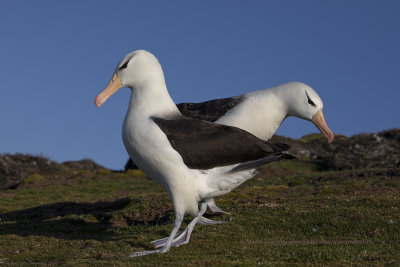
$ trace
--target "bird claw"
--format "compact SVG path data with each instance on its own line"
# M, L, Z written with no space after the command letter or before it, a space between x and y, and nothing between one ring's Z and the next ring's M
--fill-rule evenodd
M215 206L209 206L210 210L215 213L226 214L228 214L229 216L230 213L223 210L218 207L219 206L213 205Z
M214 199L212 198L208 199L205 202L210 210L215 213L226 214L230 214L230 213L223 210L218 207L215 203Z
M201 208L199 212L197 217L194 218L185 229L179 233L175 235L170 246L172 247L176 247L185 244L189 243L189 240L192 232L195 226L199 221L204 213L207 207L206 203L201 203ZM166 244L168 240L169 237L157 240L150 242L156 247L160 247Z
M176 247L189 243L190 234L194 226L193 224L193 227L189 227L179 233L175 236L173 241L171 245L171 247ZM218 221L209 219L199 215L197 223L201 225L210 225L226 223L229 221ZM164 246L168 239L168 237L160 239L156 240L155 240L151 242L156 248L159 247Z
M186 229L182 231L175 236L173 241L171 245L171 247L175 247L180 245L183 243L178 243L179 240L186 236L187 230L188 229ZM166 237L164 238L152 241L151 243L155 248L159 247L164 246L168 239L168 237Z

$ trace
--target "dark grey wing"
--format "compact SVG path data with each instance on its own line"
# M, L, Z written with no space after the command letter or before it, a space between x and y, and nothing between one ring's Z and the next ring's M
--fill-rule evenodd
M189 168L198 169L210 169L219 166L224 166L246 162L261 159L281 152L288 149L288 145L280 143L274 143L262 140L247 132L238 128L190 118L173 120L169 120L153 117L154 121L166 135L171 145L182 157L184 162Z
M233 97L220 99L217 99L199 103L181 103L176 105L182 114L188 117L214 122L227 113L230 109L234 108L237 104L241 103L245 96L237 96Z
M231 172L235 172L243 170L257 167L271 162L276 161L283 159L297 159L296 157L291 155L284 152L282 153L280 153L270 156L255 160L242 163L237 166L231 170L229 171Z

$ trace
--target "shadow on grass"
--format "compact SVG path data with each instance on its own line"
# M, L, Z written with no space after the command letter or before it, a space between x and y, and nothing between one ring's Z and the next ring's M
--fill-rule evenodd
M123 198L118 200L107 202L84 203L68 202L61 202L39 206L22 210L7 212L0 215L0 235L13 234L23 236L47 236L66 239L77 240L75 239L84 240L90 239L103 240L113 240L120 239L118 234L111 228L118 228L111 219L114 212L121 210L128 206L132 201L128 198ZM136 226L168 222L169 214L164 214L161 216L143 218L135 218L126 215L122 215L124 221L126 226ZM86 220L82 217L87 215L91 215L96 218L96 221Z

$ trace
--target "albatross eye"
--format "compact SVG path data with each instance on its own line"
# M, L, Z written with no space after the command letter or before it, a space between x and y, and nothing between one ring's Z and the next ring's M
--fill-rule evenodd
M316 107L316 105L310 98L306 92L306 95L308 100L308 104L312 105L312 106Z
M309 98L308 99L308 103L313 106L315 107L316 106L314 102Z
M119 69L119 70L127 68L128 63L129 61L125 62Z

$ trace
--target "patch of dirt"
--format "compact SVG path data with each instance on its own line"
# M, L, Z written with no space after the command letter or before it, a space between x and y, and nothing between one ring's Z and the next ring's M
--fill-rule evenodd
M172 206L166 206L161 209L159 208L152 208L139 212L135 212L132 214L124 214L120 220L113 220L113 225L121 227L125 227L133 225L145 225L149 224L153 225L162 224L168 222L169 218L173 213L173 209Z
M158 197L149 197L148 202L144 208L143 204L138 205L134 204L133 207L134 208L129 210L129 212L124 212L119 219L113 218L111 223L116 226L123 227L127 227L133 225L153 225L162 224L169 221L169 217L174 215L173 207L171 202L162 197L156 196ZM137 201L141 204L141 200L131 200L135 203Z

